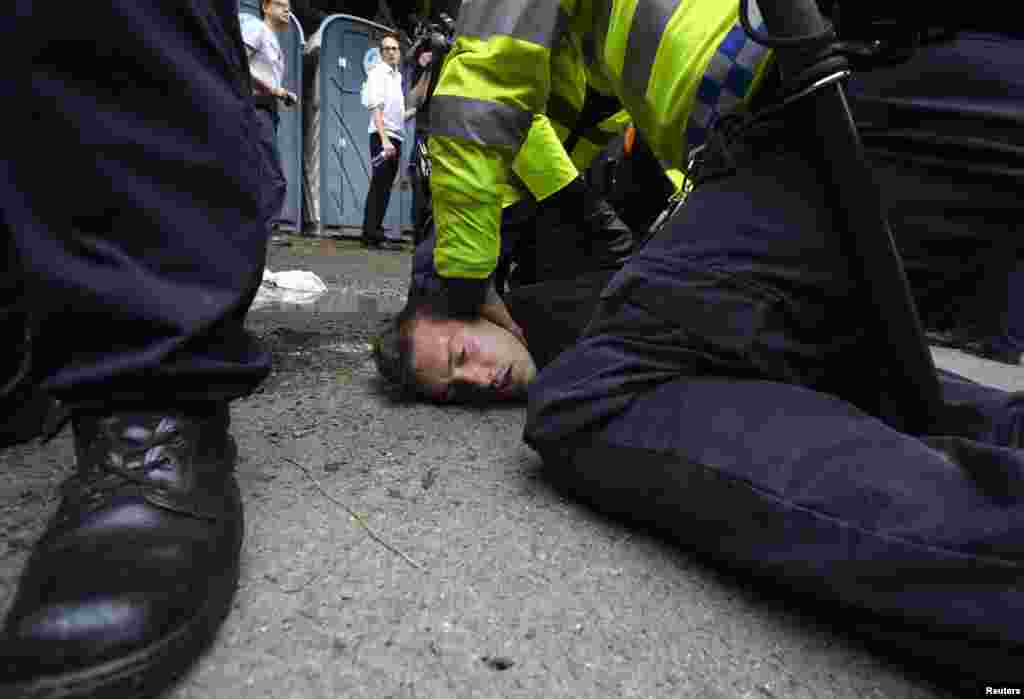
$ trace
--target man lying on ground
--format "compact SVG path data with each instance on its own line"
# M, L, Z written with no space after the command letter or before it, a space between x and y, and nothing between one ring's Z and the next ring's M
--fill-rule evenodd
M576 341L585 326L602 290L614 272L609 270L592 272L573 279L551 281L514 288L504 294L504 302L513 321L524 329L528 346L504 327L484 317L469 318L453 313L441 295L413 294L400 314L390 322L375 343L374 356L380 373L403 391L442 403L524 400L527 388L540 370Z
M552 215L534 201L525 200L505 209L502 215L503 249L496 282L492 278L488 293L498 311L510 315L502 325L484 316L471 317L455 312L447 302L432 262L436 238L432 233L414 252L408 302L402 311L389 322L375 343L374 356L380 373L406 392L439 402L474 402L525 399L526 389L539 370L578 338L602 289L632 250L632 236L627 229L603 226L596 233L572 221L551 223ZM527 341L507 328L518 328L528 322L531 328ZM502 303L496 302L502 287Z
M436 235L432 232L415 248L407 306L388 324L375 343L374 356L381 374L409 393L440 402L495 401L522 399L538 370L577 340L603 287L634 250L634 234L616 215L620 214L644 228L673 203L669 202L677 187L639 137L632 144L632 154L623 153L623 137L612 140L593 161L578 183L586 189L582 216L565 211L557 196L538 202L530 196L504 208L501 217L501 253L487 293L496 314L508 315L502 324L484 315L474 317L458 313L450 306L434 266ZM524 342L520 326L527 322L536 331ZM631 208L612 207L604 197L612 197Z

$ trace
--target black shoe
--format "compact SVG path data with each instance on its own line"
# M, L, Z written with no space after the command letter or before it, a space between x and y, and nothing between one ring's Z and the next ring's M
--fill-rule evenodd
M395 241L387 238L374 238L370 239L362 238L361 243L363 247L369 249L399 251L405 249L403 244L399 241Z
M159 693L188 668L211 641L228 612L237 586L243 529L242 505L234 477L235 445L228 433L228 407L220 405L187 411L118 413L105 416L75 416L74 428L78 473L63 484L63 503L29 559L0 638L0 697L148 697Z

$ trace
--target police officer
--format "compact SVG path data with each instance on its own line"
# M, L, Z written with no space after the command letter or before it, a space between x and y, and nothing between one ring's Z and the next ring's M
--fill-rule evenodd
M588 86L601 95L618 97L660 160L673 167L683 167L689 150L702 144L713 118L749 100L756 90L770 53L747 39L737 23L738 0L706 0L675 5L670 9L651 3L639 2L634 13L617 2L579 0L575 3L539 3L521 7L489 2L470 2L461 9L457 38L434 96L431 121L435 126L430 146L433 168L431 183L439 238L434 257L438 274L446 280L451 301L468 312L490 311L482 305L485 283L497 260L500 204L496 192L537 114L581 110ZM549 179L549 194L564 190L567 211L578 204L574 173L568 169ZM485 53L504 66L501 72L481 70L479 57ZM553 141L547 150L549 159L559 158L563 148Z

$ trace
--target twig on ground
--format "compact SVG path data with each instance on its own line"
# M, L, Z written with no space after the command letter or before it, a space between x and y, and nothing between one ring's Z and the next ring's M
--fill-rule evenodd
M308 587L312 582L320 577L316 572L307 579L307 580L297 587L289 588L281 588L282 593L293 594L300 592Z
M308 468L288 457L281 457L286 461L296 466L308 477L323 496L343 509L364 529L369 537L385 548L401 558L414 568L422 570L422 566L400 550L379 536L370 526L361 515L356 512L347 504L329 493L320 483Z

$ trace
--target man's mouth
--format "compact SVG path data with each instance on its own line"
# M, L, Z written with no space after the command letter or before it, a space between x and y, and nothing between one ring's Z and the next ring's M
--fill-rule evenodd
M511 377L512 367L510 364L499 376L496 380L494 385L496 390L503 393L509 386L511 382Z

